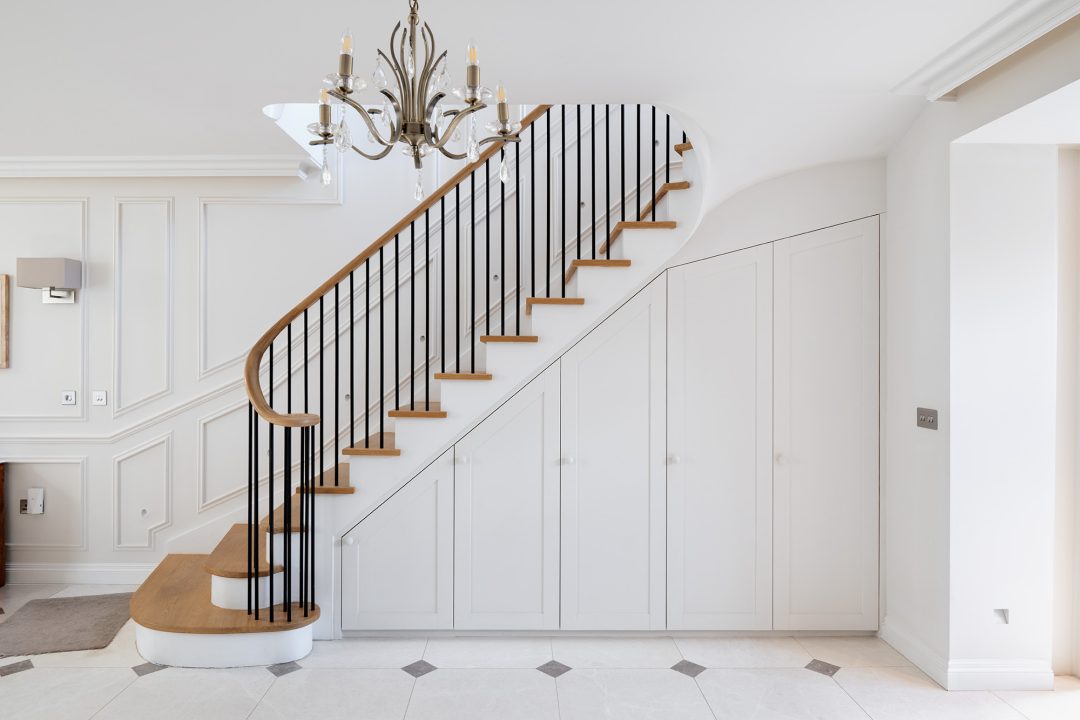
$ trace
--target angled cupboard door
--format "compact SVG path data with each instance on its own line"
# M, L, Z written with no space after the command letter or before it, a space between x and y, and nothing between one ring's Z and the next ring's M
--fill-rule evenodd
M624 305L562 358L562 480L561 625L562 629L643 630L665 628L665 530L664 401L666 332L665 327L665 281L661 277Z
M776 630L876 630L878 619L878 219L874 217L775 242L774 408L775 424L774 453L775 534L774 621Z
M557 362L506 402L456 445L455 498L455 628L506 630L557 629L558 623L559 446L559 367Z
M447 629L452 628L453 534L453 493L454 473L452 448L342 537L342 630L390 629L394 630Z
M768 244L669 270L668 393L668 628L672 629L729 630L772 630L772 247Z

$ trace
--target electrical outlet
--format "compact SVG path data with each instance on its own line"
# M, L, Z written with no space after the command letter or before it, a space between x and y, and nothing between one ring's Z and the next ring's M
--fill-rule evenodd
M93 391L92 396L92 406L107 406L107 392L102 390L97 391Z
M61 405L76 405L76 391L72 390L62 391L61 398Z
M19 500L19 514L28 514L28 500L24 498Z

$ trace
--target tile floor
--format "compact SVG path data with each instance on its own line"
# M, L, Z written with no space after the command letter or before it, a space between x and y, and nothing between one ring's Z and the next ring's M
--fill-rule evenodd
M219 670L168 668L146 663L135 650L133 630L129 622L109 647L99 650L0 659L0 715L4 720L108 718L247 719L458 720L792 720L805 718L819 720L1075 720L1080 718L1080 678L1059 677L1054 692L945 692L883 642L874 638L584 638L580 637L355 639L317 643L312 653L301 661L267 667ZM0 588L1 623L29 599L131 590L121 586L22 586Z

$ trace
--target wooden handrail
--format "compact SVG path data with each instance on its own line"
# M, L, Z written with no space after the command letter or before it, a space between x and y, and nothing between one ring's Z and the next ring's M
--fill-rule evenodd
M244 381L247 394L257 414L272 424L288 427L308 427L316 425L321 421L319 415L312 413L278 413L270 407L261 388L260 375L261 359L273 340L294 320L336 285L414 222L427 210L481 166L500 149L501 144L495 142L480 154L478 160L468 165L454 175L397 223L288 312L260 337L247 356L244 369ZM548 111L552 105L539 105L521 121L522 129L528 127Z

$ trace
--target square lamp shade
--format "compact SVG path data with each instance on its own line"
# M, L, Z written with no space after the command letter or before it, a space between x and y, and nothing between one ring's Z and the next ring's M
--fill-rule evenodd
M80 261L67 258L16 258L16 283L18 287L43 289L43 303L73 303L75 299L75 289L82 288L82 265Z

